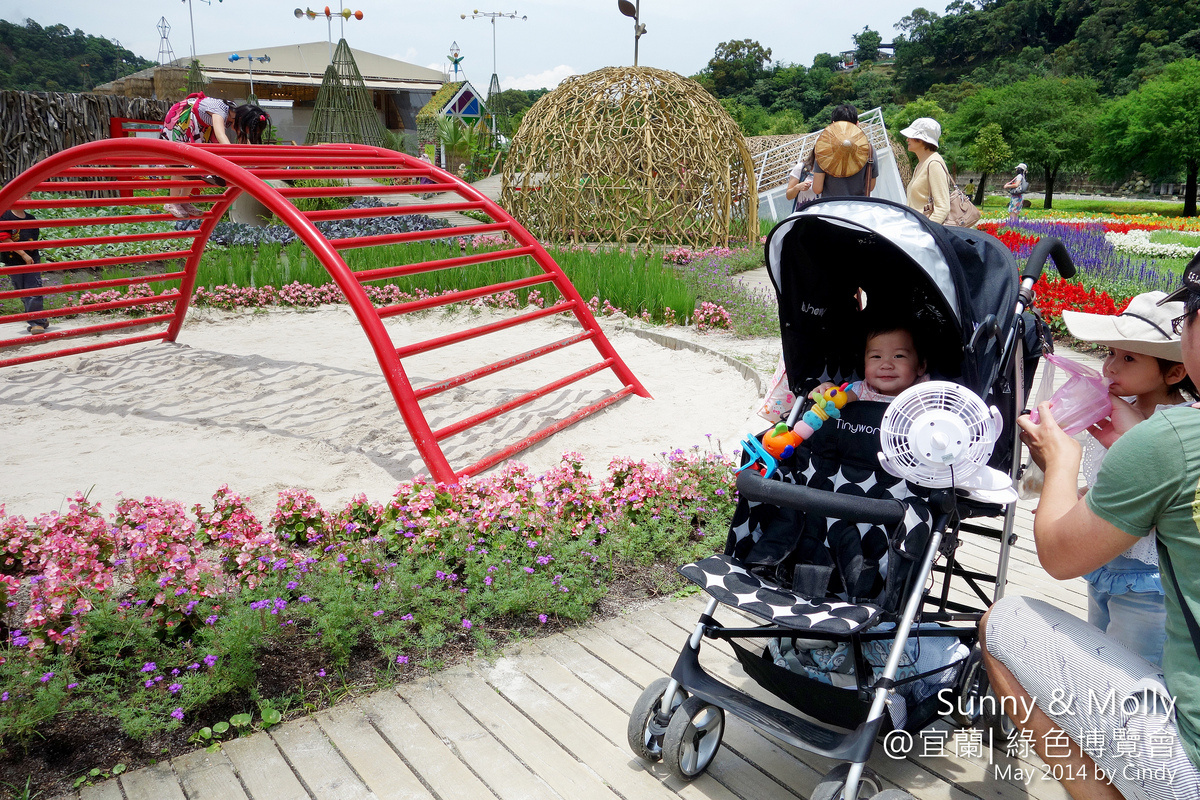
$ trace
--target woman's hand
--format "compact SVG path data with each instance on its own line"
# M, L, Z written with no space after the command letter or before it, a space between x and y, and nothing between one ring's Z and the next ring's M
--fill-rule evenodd
M1039 420L1036 424L1028 414L1018 417L1017 424L1022 430L1021 440L1029 450L1033 461L1049 475L1052 468L1072 461L1077 472L1082 449L1079 443L1065 433L1053 418L1049 400L1038 405Z
M1118 438L1132 427L1145 419L1144 414L1131 404L1119 397L1111 394L1112 410L1109 416L1087 429L1106 449L1111 448Z

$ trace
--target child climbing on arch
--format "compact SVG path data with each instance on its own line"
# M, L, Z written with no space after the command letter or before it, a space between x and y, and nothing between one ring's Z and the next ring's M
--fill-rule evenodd
M160 135L161 139L192 144L216 142L220 143L261 144L264 131L270 126L270 116L259 106L247 104L235 106L222 99L207 97L202 93L194 93L173 105L166 115ZM191 203L164 203L164 209L180 220L202 216L204 212ZM223 179L212 175L203 177L205 181L214 185L224 186ZM172 188L169 193L174 197L182 197L185 193L184 188Z

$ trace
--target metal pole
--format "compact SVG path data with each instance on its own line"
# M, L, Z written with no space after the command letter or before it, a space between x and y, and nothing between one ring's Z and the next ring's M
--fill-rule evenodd
M639 32L640 18L640 0L636 0L635 13L635 45L634 66L638 66L638 48L640 36Z
M496 61L496 18L494 15L491 19L491 23L493 28L493 75L497 74Z
M329 63L332 64L332 52L331 29L331 17L327 16L327 39L329 50Z
M189 19L191 34L191 54L193 61L196 57L196 51L194 31L194 20L192 12L192 4L191 0L188 0Z

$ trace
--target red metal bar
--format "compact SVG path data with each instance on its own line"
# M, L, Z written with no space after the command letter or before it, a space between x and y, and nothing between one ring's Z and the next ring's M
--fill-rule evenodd
M43 250L64 247L156 241L193 238L197 235L196 231L172 231L143 234L132 234L74 238L75 239L40 239L36 241L35 246L31 246L29 242L12 242L0 243L0 251L6 251L36 249Z
M589 416L605 408L634 393L633 386L626 386L611 395L576 412L568 417L551 424L529 436L480 460L473 465L457 473L459 478L478 474L495 465L536 444L552 435L577 423Z
M549 307L484 325L401 347L396 350L398 357L402 358L434 350L452 344L465 341L522 324L537 319L554 315L572 310L572 302L564 302Z
M184 278L185 272L174 272L153 275L124 278L109 279L98 281L51 286L47 285L37 288L12 291L0 291L0 300L18 298L30 296L48 296L98 288L110 288L177 280Z
M507 233L511 228L511 224L507 222L484 224L471 227L469 234L464 234L463 229L453 228L437 228L429 230L370 236L366 236L328 240L339 251L343 250L374 246L461 237L465 235L482 235L490 233Z
M123 339L96 343L89 345L43 353L7 359L0 359L0 368L90 352L152 341L161 340L165 337L165 333L158 333L135 337L128 337Z
M430 384L413 391L418 401L487 376L591 338L593 334L585 331L580 333L499 361L484 367L466 372L452 378Z
M486 203L477 201L434 203L397 206L386 206L377 208L355 209L325 210L304 212L304 216L312 221L340 220L401 215L420 213L473 210L489 213ZM465 227L453 229L461 231L469 229ZM501 220L505 218L493 216L494 220ZM470 230L476 226L470 226Z
M129 328L144 327L170 320L173 315L158 315L148 317L76 328L63 329L25 336L14 339L0 340L0 349L53 340L73 338Z
M1 268L0 274L24 274L32 272L51 272L96 267L119 265L130 263L140 263L164 260L182 259L188 257L193 251L172 251L168 252L116 256L59 262L45 262L38 264Z
M598 371L612 369L624 387L619 394L595 404L469 467L463 474L479 470L630 393L647 394L611 346L564 273L526 230L478 191L444 171L390 150L356 145L269 147L234 145L187 145L155 139L121 138L83 144L51 156L0 188L0 210L17 206L32 209L80 209L104 215L19 223L10 226L47 228L172 220L168 214L113 215L99 209L159 205L172 199L164 192L173 187L196 188L196 175L219 175L228 185L223 192L189 196L189 202L211 204L196 233L183 236L134 234L123 241L165 241L193 236L189 250L6 269L5 274L56 270L163 259L185 259L183 270L169 275L99 281L68 287L44 287L42 294L178 279L181 287L174 293L81 307L86 310L175 301L174 313L51 332L0 343L3 348L169 322L167 333L125 338L4 361L0 365L22 363L136 342L177 338L193 292L199 260L218 219L240 193L250 194L292 229L328 271L355 313L374 351L392 396L431 475L443 483L455 479L400 361L401 357L470 339L536 319L571 311L583 330L571 337L479 368L421 390L423 397L510 367L569 344L590 340L603 358L595 365L443 430L449 436ZM532 256L544 274L450 295L450 301L551 281L565 298L555 306L395 349L380 313L399 313L399 306L376 310L359 282L520 257ZM333 245L347 249L504 231L518 244L513 249L354 274ZM313 226L315 221L379 217L475 209L484 212L495 221L482 226L330 242ZM444 190L458 196L450 202L369 209L300 212L284 197L313 197L358 194L401 194ZM273 189L264 180L373 176L393 178L430 177L435 183L422 185ZM128 191L138 187L165 194L128 198L67 197L64 192ZM44 248L112 240L97 236L42 241ZM56 197L26 201L26 194L40 186Z
M450 292L405 303L378 308L381 318L388 318L426 309L440 307L530 286L553 282L552 276L541 274L498 284L490 285L474 289Z
M47 308L40 311L0 316L0 322L21 322L35 319L72 316L77 314L97 312L148 305L164 302L176 302L179 298L179 293L175 291L160 295L74 306L66 306L58 308Z
M355 272L358 281L362 283L459 267L494 262L534 254L534 249L530 247L523 247L506 250L478 253L466 256L422 262L415 264Z
M532 390L494 408L471 416L435 431L436 438L440 441L539 398L551 392L576 382L611 367L611 362L605 360Z

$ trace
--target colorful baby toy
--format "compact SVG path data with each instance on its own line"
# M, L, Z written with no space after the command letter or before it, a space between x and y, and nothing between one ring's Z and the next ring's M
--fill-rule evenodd
M754 437L747 437L743 442L743 449L754 457L736 471L761 463L761 473L768 477L776 471L778 461L790 457L798 446L820 429L826 420L840 418L840 410L850 401L845 389L848 384L844 384L840 387L832 387L820 393L814 391L810 396L814 404L790 430L786 422L781 422L764 434L761 443Z

